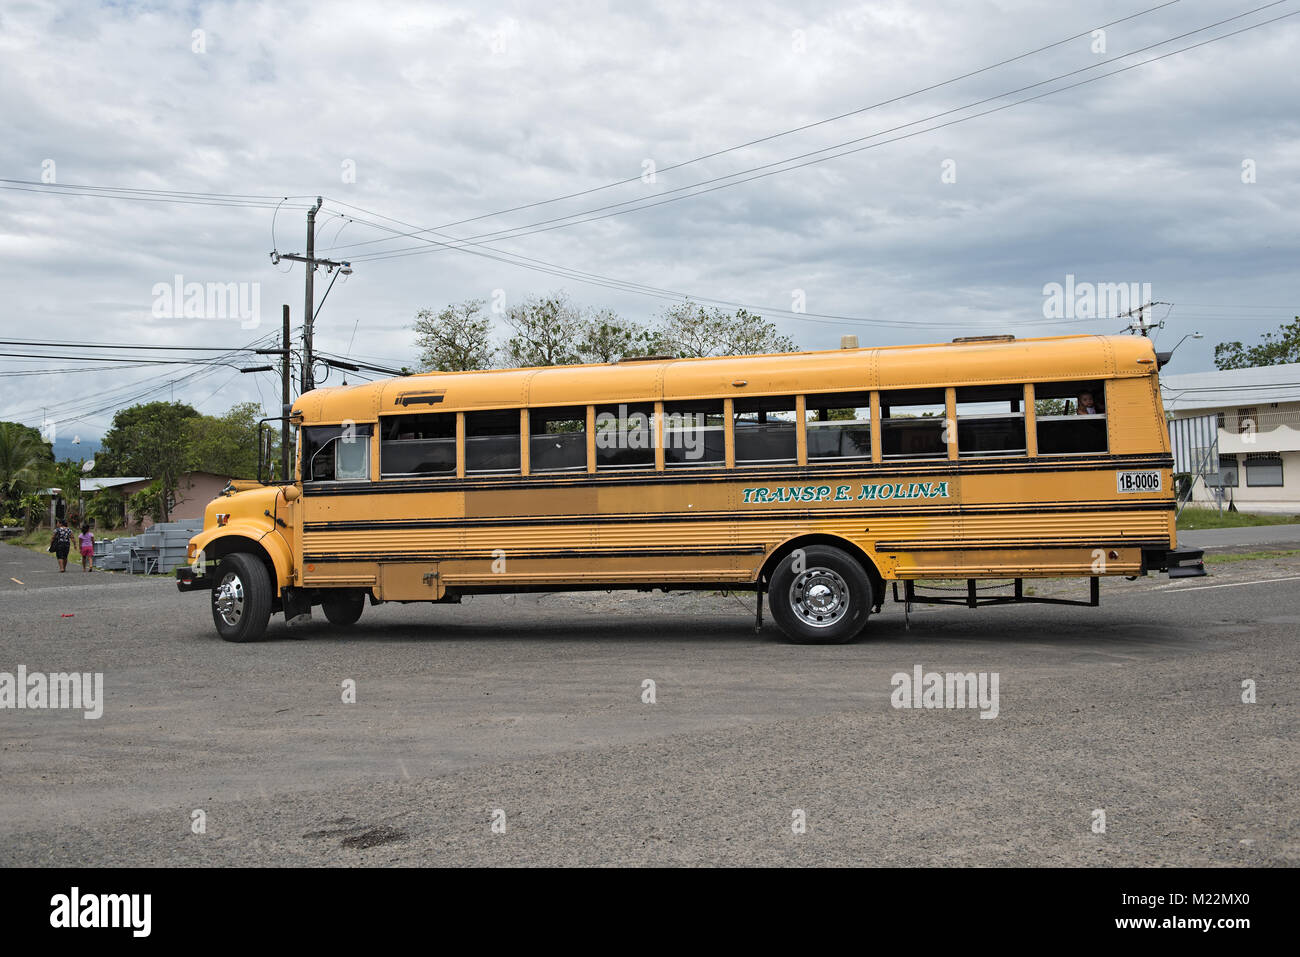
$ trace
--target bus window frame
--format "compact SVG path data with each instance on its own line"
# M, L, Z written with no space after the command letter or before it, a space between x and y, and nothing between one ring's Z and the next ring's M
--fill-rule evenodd
M949 427L953 419L951 399L952 386L919 386L876 390L879 404L873 408L879 415L878 423L875 427L880 433L882 461L891 463L955 461L956 436L948 434L956 430ZM897 405L905 408L936 405L943 409L942 416L924 415L897 417L900 422L917 422L925 424L938 423L941 438L947 437L942 449L934 452L910 453L887 453L884 447L885 423L893 420L895 416L885 417L882 410L886 407L892 409ZM901 393L920 393L937 392L941 397L940 402L885 402L886 395Z
M797 434L803 438L798 440L797 449L802 447L803 459L800 464L809 467L832 466L837 463L859 464L878 461L876 454L880 443L878 390L853 389L830 392L803 393L799 396ZM867 399L867 405L854 404L852 408L865 408L867 413L866 423L870 450L864 455L846 456L815 456L811 454L808 441L808 416L810 409L831 408L831 406L809 405L808 399L818 399L834 395L840 395L848 397L863 397ZM828 419L818 425L845 424L862 424L863 420L836 420Z
M464 413L454 412L421 412L379 416L375 431L377 437L378 449L372 451L378 466L372 466L372 473L377 474L379 481L422 479L433 480L452 478L461 476L462 462L460 456L459 432ZM417 441L428 441L403 439L385 440L383 436L383 426L388 422L409 417L413 418L453 415L453 433L450 439L455 443L453 449L453 466L451 470L438 472L384 472L383 451L385 445L394 442Z
M957 459L962 460L980 461L989 459L1012 458L1016 459L1029 457L1028 422L1025 383L981 383L976 385L968 385L953 387L954 398L953 411L953 430L957 448ZM1019 420L1026 444L1022 447L982 451L962 451L961 446L961 422L981 420ZM1020 412L961 413L958 407L963 401L971 404L984 404L988 402L1012 400L962 400L957 394L963 391L983 388L1004 390L1012 393L1019 389Z
M463 410L458 421L457 461L458 471L463 467L465 476L474 478L527 477L527 449L528 434L522 423L528 412L528 407L498 407L494 408ZM511 435L515 437L516 453L519 462L515 467L500 469L470 469L468 461L469 442L477 436L471 434L469 417L480 414L495 415L504 418L513 415L515 420L514 431L490 434L480 437L505 439ZM460 422L465 425L462 431Z
M732 397L725 400L723 412L727 448L726 467L740 469L763 469L797 467L807 462L805 421L806 395L780 393L772 395ZM793 417L790 422L794 440L794 454L787 458L760 460L754 459L740 460L736 450L736 420L739 415L752 414L748 411L737 411L737 404L769 402L787 402L791 404L789 412ZM763 415L772 412L786 412L784 408L773 410L754 410Z
M1080 417L1076 411L1065 415L1038 415L1035 410L1033 418L1035 456L1056 457L1111 456L1112 441L1109 418L1111 382L1109 378L1083 380L1069 379L1038 381L1026 384L1028 389L1032 391L1032 402L1042 397L1038 395L1038 385L1054 386L1062 383L1078 386L1100 383L1102 392L1104 412L1092 416ZM1106 447L1102 450L1067 452L1042 452L1040 448L1038 429L1038 422L1073 421L1082 418L1101 422Z

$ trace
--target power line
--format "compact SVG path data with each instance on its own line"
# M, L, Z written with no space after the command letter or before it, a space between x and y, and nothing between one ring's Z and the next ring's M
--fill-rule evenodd
M733 146L711 152L657 169L655 173L665 173L723 155L828 124L902 101L987 72L1092 34L1094 30L1103 29L1140 17L1178 2L1179 0L1168 1L1127 16L1105 23L1091 29L943 81L866 106L813 122L767 135ZM447 223L432 229L418 230L430 232L584 196L605 190L642 181L638 175L602 185L552 198L524 204ZM340 246L333 246L328 249L351 248L390 240L372 240Z
M103 367L66 367L27 369L0 372L0 376L5 378L14 377L49 375L55 374L62 375L82 373L101 373L108 370L127 369L146 367L150 364L125 361L118 365Z
M168 346L152 344L110 343L98 343L76 342L28 339L0 339L0 345L45 346L64 348L68 347L122 350L142 350L199 352L204 351L227 353L254 350L248 349L233 349L227 347L179 346Z
M458 248L457 243L476 243L491 238L512 239L649 209L824 162L962 123L1054 95L1173 56L1297 15L1300 11L1289 13L1052 90L970 115L852 149L844 147L1064 79L1259 12L1290 0L1274 0L1257 8L1066 73L903 124L807 153L665 191L653 197L644 197L595 208L556 218L461 238L452 238L452 244L422 239L425 245L363 254L353 258L352 262L371 261L424 254L444 248ZM701 186L710 187L681 195L675 195Z
M602 216L594 216L584 220L577 220L573 222L562 222L558 225L548 225L541 228L532 229L527 232L522 232L518 230L529 230L527 226L517 227L512 231L516 234L505 238L517 238L523 235L529 235L539 232L547 231L551 228L563 228L570 225L576 225L580 222L589 222L610 216L652 207L672 202L735 185L741 182L747 182L780 172L784 172L819 162L882 145L886 142L892 142L937 129L1000 111L1005 109L1081 86L1091 82L1121 73L1172 56L1245 32L1294 15L1296 15L1292 13L1255 24L1245 28L1176 50L1094 77L1031 97L1027 98L989 110L922 130L915 131L892 139L851 150L847 150L831 156L790 167L765 173L732 183L728 183L682 196L638 206L634 209L628 209ZM665 290L619 280L612 280L607 277L600 277L596 274L573 270L553 264L547 264L538 271L547 272L554 270L561 270L550 274L576 281L618 289L623 291L674 299L691 298L703 302L733 305L746 305L727 300L718 300L711 297L693 296L673 290ZM815 322L819 321L840 324L854 322L861 322L870 324L889 325L908 327L914 327L918 325L925 325L935 328L958 326L964 327L969 324L955 323L933 323L919 324L914 322L864 319L860 317L832 316L833 315L800 313L788 310L769 307L751 306L756 311L785 315L789 318ZM400 258L407 255L416 255L438 250L444 248L451 248L458 249L475 254L474 250L464 249L469 245L484 245L476 241L481 238L490 237L497 234L483 234L483 237L467 237L462 239L454 237L446 237L453 242L444 243L433 240L421 239L423 246L388 251L384 253L366 254L359 258L371 261L387 258ZM1107 62L1112 62L1135 54L1203 31L1260 11L1276 5L1287 0L1276 0L1274 2L1236 16L1227 18L1189 32L1165 39L1157 43L1112 58L1100 64L1096 64L1083 70L1075 70L1057 77L1015 90L1001 96L1009 95L1066 77L1094 68ZM1046 320L1012 324L1034 325L1051 324L1053 320ZM1001 97L992 97L958 109L966 109L973 105ZM767 164L767 166L782 166L788 164L792 160L786 160L776 164ZM726 179L744 175L745 170L720 179ZM577 213L567 217L561 217L561 220L572 219L585 214ZM332 200L350 208L357 209L361 208L336 200ZM877 133L850 142L857 142L863 139L868 139L882 134ZM527 257L516 257L536 263L543 264L541 260L531 260ZM694 184L690 187L686 187L669 192L679 192L700 184ZM516 262L512 264L523 266L523 268L532 268L521 262ZM478 252L477 254L484 255L488 258L498 258L486 253ZM506 256L515 256L515 254L497 250ZM903 125L905 126L915 125L915 122L926 122L922 120ZM401 222L388 217L380 217L395 222ZM365 223L378 228L385 228L372 223ZM436 230L420 230L418 231L436 232ZM767 167L755 167L756 171ZM639 204L642 200L630 201ZM839 147L828 147L828 151ZM1073 322L1079 320L1063 320L1067 322ZM827 151L821 150L809 155ZM625 206L630 204L625 203L616 205ZM957 112L957 110L951 110L946 113ZM510 262L509 258L505 260L496 260ZM376 215L367 210L362 211ZM512 232L508 230L499 232ZM896 127L900 129L905 127Z
M63 410L65 414L92 401L109 401L109 405L84 415L89 417L110 409L119 408L167 389L175 381L167 371L146 376L129 383L113 386L106 389L84 393L58 402L49 402L10 415L17 421L34 418L39 414L53 412L57 415ZM225 358L235 359L240 352L255 348L272 337L274 333L267 333L240 348L229 350ZM199 371L192 379L212 374L217 369L210 368ZM160 384L139 391L141 387L162 380ZM56 424L79 420L72 418L61 420L56 420Z
M80 184L52 183L8 178L0 178L0 183L8 183L40 186L52 190L81 190L117 194L133 194L235 200L280 201L293 198L308 198L309 194L282 196L278 194L239 194L204 191L189 191L159 188L99 186Z
M13 178L0 178L0 189L34 192L50 195L93 197L132 201L215 206L228 206L238 208L275 208L291 199L306 198L300 195L284 196L249 194L236 194L78 184L51 183ZM308 208L300 204L293 204L289 208Z
M1300 306L1295 304L1283 306L1265 305L1216 304L1200 303L1180 303L1180 305L1184 305L1195 308L1236 309L1258 309L1279 310L1288 311L1300 309Z
M689 300L700 304L744 308L759 314L775 314L785 318L829 325L863 324L899 328L927 328L936 329L969 328L970 322L897 320L796 311L780 307L760 305L653 286L596 274L497 249L486 250L455 246L449 247L468 254L550 275L563 279L667 301ZM1079 323L1090 319L1043 319L1010 322L991 320L1001 326L1035 326ZM381 224L358 221L378 229L391 229ZM368 210L361 210L384 219L390 218ZM472 243L475 247L484 244Z
M48 353L24 353L0 352L0 357L24 358L33 359L57 359L71 361L102 362L122 362L120 358L108 356L67 355ZM230 364L215 358L213 359L139 359L135 360L138 364L155 365L187 365Z
M188 191L160 190L117 187L74 186L61 184L37 184L30 181L16 180L0 180L0 183L14 184L14 189L20 185L40 187L31 191L48 192L54 190L59 191L64 195L77 195L82 194L103 195L113 198L142 199L150 201L162 201L216 203L220 205L251 205L262 204L268 207L273 201L277 210L283 206L287 200L295 197L279 197L270 195L244 194L203 193ZM674 290L665 289L608 277L603 277L598 274L586 272L526 257L500 250L493 250L501 255L509 258L501 259L486 253L478 253L493 259L525 268L534 268L524 264L530 262L544 266L540 271L568 280L588 283L594 285L602 285L608 288L666 299L678 299L689 298L700 302L742 306L746 304L729 300L715 299L711 297L697 296ZM1285 17L1276 18L1221 36L1149 59L1084 81L1054 90L1048 91L1038 96L1026 98L1011 104L1006 104L993 110L986 111L923 130L919 130L884 142L890 142L927 132L960 122L972 119L1051 95L1100 79L1136 68L1166 57L1175 55L1200 46L1244 32L1285 18ZM870 324L905 327L927 326L935 328L966 326L970 323L921 323L903 320L887 320L813 313L796 312L792 310L770 307L753 306L753 310L773 314L783 315L793 319L816 322L820 321L835 324L854 323L858 322ZM1276 0L1276 3L1270 3L1234 17L1230 17L1205 27L1163 40L1158 43L1132 51L1091 66L1065 74L1000 95L1005 96L1058 80L1132 55L1205 30L1276 5L1287 0ZM470 245L485 245L476 241L481 237L446 237L452 241L448 243L440 243L422 239L422 246L388 251L381 253L372 254L368 257L374 260L386 258L398 258L404 255L412 255L435 251L441 248L454 248L473 253L473 250L463 248ZM508 230L501 230L496 233L490 233L482 234L482 238L491 238L500 233L514 233L515 235L503 238L516 238L520 236L546 231L546 229L532 229L531 226L547 225L551 228L563 228L570 225L576 225L581 222L590 222L607 216L596 216L586 219L576 219L588 213L580 212L559 218L560 225L551 225L554 221L542 221L541 223L515 227ZM880 136L883 133L879 132L820 150L794 157L775 163L740 171L717 179L733 179L748 173L766 169L772 166L784 166L803 157L811 156L838 149L845 145ZM646 202L644 198L615 206L625 206L634 203L646 203L633 209L626 209L621 212L633 212L639 209L646 209L698 195L745 182L749 182L763 176L754 176L708 189L690 193L686 196L681 196L671 199L661 199L656 202ZM963 109L967 109L971 107L999 97L991 97L960 108L910 123L893 129L900 129ZM813 161L820 162L832 159L865 149L873 148L885 144L882 142L852 150L848 150ZM1038 325L1051 324L1057 322L1077 322L1086 320L1042 320L1022 323L1001 323L1005 325ZM1020 59L1047 48L1045 47L993 65L974 72L979 74L1011 60ZM759 142L798 131L805 127L801 127L778 133L754 142ZM803 163L796 166L790 166L786 169L780 169L763 175L772 175L776 172L787 172L813 163ZM679 188L682 190L694 189L698 186L714 182L716 180L706 180L702 182ZM1131 19L1170 4L1163 4L1123 19ZM936 85L941 86L974 74L967 74ZM687 165L708 156L678 164L674 168ZM587 212L597 212L613 207L601 207ZM400 237L400 234L383 240L378 240L387 242ZM386 228L373 223L365 223L375 228ZM1078 36L1049 45L1056 46ZM824 122L830 122L837 118L831 118L813 125L819 125ZM854 114L875 107L863 107ZM289 208L309 208L304 205L296 205ZM420 232L431 232L435 230L416 230ZM528 205L541 205L549 201ZM739 149L748 144L743 145L731 149ZM351 208L361 209L344 203ZM562 222L571 219L576 222ZM495 214L485 214L484 218ZM730 149L717 152L729 152ZM389 228L388 232L397 232ZM618 215L622 213L614 213L610 215ZM593 192L595 189L583 192ZM73 192L79 190L83 193ZM842 114L846 116L853 114ZM402 224L408 226L412 224ZM1295 14L1286 14L1290 16Z

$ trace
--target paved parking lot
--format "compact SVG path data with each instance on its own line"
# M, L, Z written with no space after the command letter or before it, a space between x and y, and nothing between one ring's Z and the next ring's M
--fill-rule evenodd
M274 624L265 643L232 646L215 637L204 595L180 595L167 579L52 571L52 558L0 545L0 672L103 672L103 716L93 721L72 710L0 709L0 864L909 864L1294 865L1300 862L1296 740L1300 563L1294 556L1214 565L1212 579L1103 581L1101 608L922 608L905 629L900 607L888 605L857 644L827 647L786 645L772 624L754 635L752 596L611 594L473 598L458 606L371 607L354 629ZM978 708L894 708L892 676L922 671L998 674L998 717L982 720ZM1245 679L1255 681L1257 702L1241 702ZM1086 582L1051 585L1086 595ZM342 701L347 681L355 682L355 704Z

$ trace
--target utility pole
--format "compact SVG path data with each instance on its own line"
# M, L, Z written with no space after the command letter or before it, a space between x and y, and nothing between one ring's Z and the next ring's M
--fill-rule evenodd
M289 346L289 302L283 306L283 327L279 336L279 348L259 348L256 355L279 355L279 402L281 402L279 425L279 481L289 481L289 412L292 402L289 387L294 377L290 365L290 356L294 353ZM239 372L273 372L277 370L272 365L254 365ZM261 429L256 431L258 447L257 458L261 459Z
M1148 338L1149 329L1162 327L1163 323L1147 322L1146 315L1147 310L1157 305L1172 305L1171 303L1158 301L1150 301L1133 308L1122 314L1117 318L1131 318L1136 312L1138 320L1127 327L1130 332L1134 332Z
M280 366L282 401L281 436L281 460L280 481L286 481L289 476L290 446L290 426L288 418L291 407L291 359L292 351L290 347L290 307L285 303L282 307L282 326L281 349L256 349L256 354L280 356ZM241 372L275 371L273 366L259 366L241 369Z
M314 239L315 217L322 205L322 198L318 196L315 206L308 210L305 265L304 351L301 395L314 388L312 345L315 306L314 297Z
M282 335L281 339L282 355L281 375L282 389L282 404L281 481L289 480L289 446L290 426L288 417L290 413L291 405L290 322L290 309L288 304L283 304L282 315Z
M350 275L352 270L349 263L314 257L314 236L316 215L324 203L319 195L315 205L308 210L307 221L306 255L281 254L274 249L270 255L273 264L286 260L304 262L306 271L305 282L303 343L303 362L301 376L301 394L314 389L313 358L313 337L316 308L314 300L314 270L320 264L332 270L339 268L343 275Z

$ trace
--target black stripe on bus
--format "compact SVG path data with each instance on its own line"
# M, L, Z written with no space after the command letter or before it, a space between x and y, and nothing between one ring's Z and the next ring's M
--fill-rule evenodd
M975 551L1035 549L1158 547L1164 549L1169 549L1169 539L1129 539L1095 540L1084 539L1064 540L1029 540L1013 543L987 543L965 540L955 544L921 543L904 540L886 542L882 541L874 543L874 549L877 553L893 551Z
M599 514L568 516L540 516L534 515L422 519L341 520L303 523L304 534L345 531L421 530L470 527L479 528L550 525L656 524L713 521L799 521L853 518L881 518L934 515L976 516L987 515L1099 513L1145 511L1174 511L1175 503L1163 501L1142 501L1130 503L1077 504L1073 503L1040 503L1012 506L954 506L936 505L906 509L877 509L868 505L853 509L776 511Z
M1105 548L1168 547L1168 539L1139 539L1081 540L1038 540L1011 544L959 542L953 543L916 544L897 542L876 542L873 549L879 554L891 551L945 551L1056 550L1087 548ZM508 559L605 558L618 557L651 558L716 555L762 555L769 550L765 544L733 547L684 547L672 550L561 549L522 552L506 551ZM433 554L381 552L325 552L304 554L303 563L334 564L352 562L397 562L406 563L468 561L479 560L489 562L501 557L490 552L468 551L459 553L441 553Z
M846 478L882 478L895 475L916 476L947 476L950 480L967 475L1024 474L1069 471L1153 470L1173 468L1173 459L1165 454L1153 455L1115 456L1102 460L1092 459L1081 461L1073 457L1041 458L1016 462L980 463L969 461L932 460L927 462L825 464L813 467L788 466L778 470L750 468L613 471L564 475L540 474L469 478L383 479L379 481L341 482L307 482L302 485L304 496L319 497L385 493L400 494L467 491L530 490L542 488L579 488L630 485L696 484L723 482L788 484L798 482L825 484L835 476Z
M512 560L528 558L595 558L632 557L636 558L723 555L762 555L768 548L760 544L743 546L684 546L674 550L612 549L557 549L545 551L507 551L506 556ZM492 561L499 557L491 552L470 552L428 555L412 553L366 552L351 553L335 552L305 553L303 559L304 563L377 562L426 562L475 560Z

